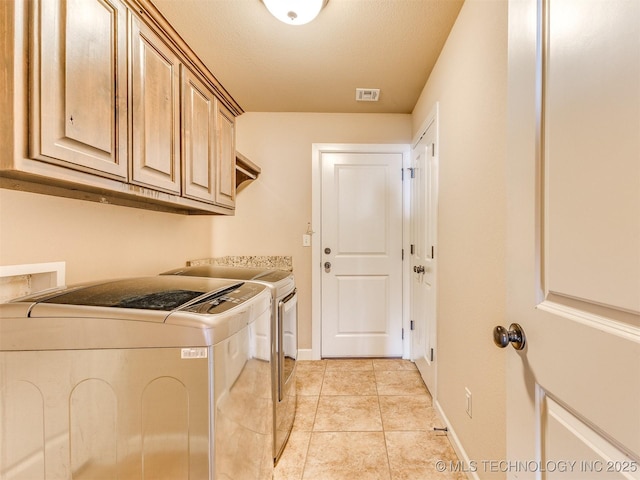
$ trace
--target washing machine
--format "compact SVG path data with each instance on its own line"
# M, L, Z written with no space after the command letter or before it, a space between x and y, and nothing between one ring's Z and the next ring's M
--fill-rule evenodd
M273 406L271 415L273 427L273 457L275 465L281 455L293 426L296 408L296 363L298 355L297 326L297 295L293 272L276 269L205 265L178 268L165 272L161 275L184 276L231 279L258 283L267 287L272 295L272 314L271 329L267 332L261 332L257 342L264 359L269 355L271 366L272 400Z
M77 479L214 479L249 480L273 478L272 429L262 413L271 405L270 362L260 356L256 335L271 327L271 290L258 283L207 278L155 276L92 283L53 291L0 305L0 479L72 478Z

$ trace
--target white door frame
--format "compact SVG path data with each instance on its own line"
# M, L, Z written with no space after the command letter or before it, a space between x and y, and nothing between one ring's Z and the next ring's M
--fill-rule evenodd
M321 297L322 270L321 263L321 191L322 176L321 157L322 152L347 153L367 152L386 153L401 153L403 157L402 165L398 169L398 176L409 167L410 157L410 144L319 144L312 144L312 230L313 234L312 249L312 330L312 344L311 359L318 361L321 357L322 320ZM403 347L403 358L408 359L410 355L410 343L408 309L408 290L409 280L408 243L409 237L408 232L409 224L407 220L408 216L408 190L403 183L403 237L402 244L405 254L402 266L402 289L403 293L402 324L404 330Z

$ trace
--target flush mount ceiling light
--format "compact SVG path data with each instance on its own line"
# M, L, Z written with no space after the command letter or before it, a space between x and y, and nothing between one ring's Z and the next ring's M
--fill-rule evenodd
M328 0L262 0L264 4L272 15L281 21L290 25L302 25L311 22L320 12L328 2Z

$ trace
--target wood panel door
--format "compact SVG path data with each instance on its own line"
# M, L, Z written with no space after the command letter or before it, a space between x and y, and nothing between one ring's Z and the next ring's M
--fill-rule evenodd
M640 479L640 33L640 2L623 0L511 0L509 6L509 101L508 162L507 323L519 323L527 336L523 351L507 347L507 462L504 466L508 478L527 479L577 478Z
M235 118L230 111L218 101L217 115L216 136L217 149L216 160L216 203L223 206L234 208L235 204L235 194L236 190L235 181L235 160L236 156L235 149Z
M180 61L168 46L142 21L132 16L131 47L132 52L131 59L132 81L131 95L132 115L132 167L131 178L133 183L173 193L180 193L180 79L179 75Z
M390 153L362 147L361 151L321 152L322 184L322 280L321 285L322 303L322 357L391 357L403 355L402 326L402 181L403 152Z
M31 69L31 94L30 153L31 157L106 176L125 179L127 175L127 69L126 30L127 8L118 0L49 0L34 2L32 19L34 32Z
M211 91L189 70L183 66L182 71L182 133L183 195L188 197L213 203L216 195L215 179L216 153L216 131L215 127L216 115L216 99Z
M411 189L410 238L411 289L410 300L410 317L412 324L412 349L411 358L415 362L432 397L436 398L437 348L437 321L436 296L437 264L435 255L437 242L438 168L436 150L437 112L412 151Z

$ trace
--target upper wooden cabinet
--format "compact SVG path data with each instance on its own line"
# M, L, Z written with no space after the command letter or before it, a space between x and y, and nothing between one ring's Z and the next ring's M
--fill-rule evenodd
M235 193L236 189L235 180L235 161L236 157L235 146L235 119L229 110L222 105L218 105L216 122L217 140L217 171L216 194L216 202L221 205L233 207L235 203Z
M0 59L8 86L0 90L0 139L4 147L0 153L0 183L2 187L180 213L203 214L232 214L235 203L235 118L242 110L149 0L0 0L0 24L4 33L0 48Z
M183 66L182 71L182 147L183 169L183 193L188 197L214 203L216 199L215 181L216 177L216 131L215 127L216 111L216 100L212 92L187 68Z
M32 109L30 113L30 155L37 159L123 179L127 178L127 75L126 33L127 7L118 0L48 0L36 4L33 21L35 35L30 77Z
M132 161L131 178L133 183L177 193L180 193L180 85L179 80L180 60L166 44L147 26L137 18L133 17L131 35L131 66L132 76L131 99L132 123L131 127Z

